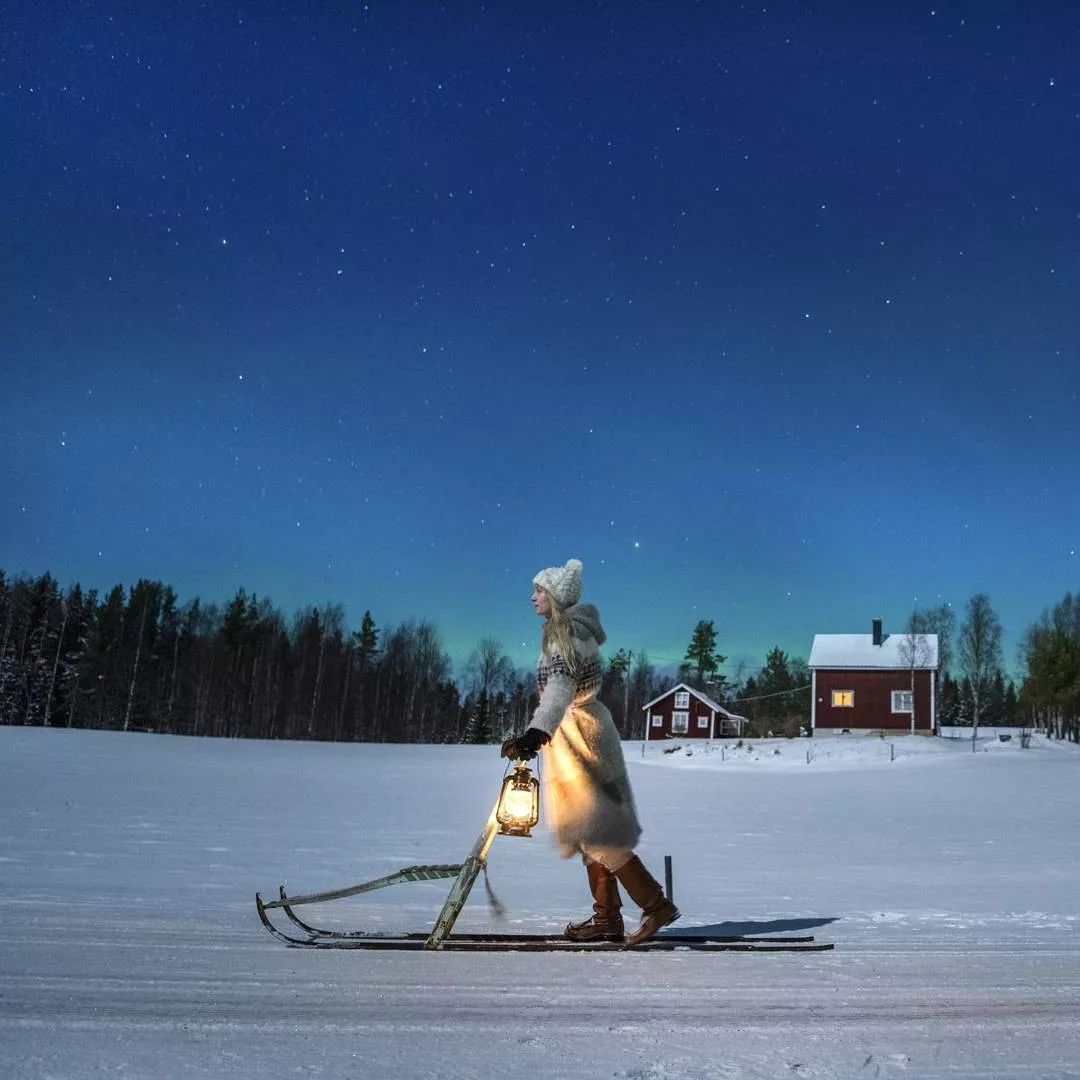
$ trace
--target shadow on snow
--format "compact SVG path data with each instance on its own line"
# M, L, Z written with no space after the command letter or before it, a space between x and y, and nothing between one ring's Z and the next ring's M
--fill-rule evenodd
M696 934L721 937L736 936L754 936L772 933L800 931L825 926L837 920L834 916L825 918L798 918L776 919L765 921L729 921L697 926L688 926L680 922L670 930L671 934ZM665 931L655 935L660 938L665 937Z

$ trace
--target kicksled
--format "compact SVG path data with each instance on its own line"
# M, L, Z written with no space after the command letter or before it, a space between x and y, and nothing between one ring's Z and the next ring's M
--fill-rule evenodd
M629 946L615 941L573 941L560 934L453 933L453 928L480 873L485 871L490 848L497 835L529 836L539 817L538 784L524 762L517 762L513 774L505 778L499 799L467 857L460 863L411 866L373 880L330 891L290 896L280 885L277 899L266 901L256 892L256 908L261 923L272 936L292 948L413 951L428 950L482 952L626 952ZM400 884L452 878L449 894L431 932L401 934L330 929L317 926L297 915L295 908L327 903ZM813 936L719 936L711 933L663 931L631 948L636 952L687 950L707 952L805 952L833 950L833 943L816 943ZM270 911L281 911L290 924L289 933L270 918ZM672 894L671 856L665 858L668 897Z

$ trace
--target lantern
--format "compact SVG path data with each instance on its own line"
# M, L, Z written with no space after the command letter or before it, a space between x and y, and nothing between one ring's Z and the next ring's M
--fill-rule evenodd
M512 774L504 779L496 810L496 819L500 827L498 834L508 836L531 836L531 828L538 823L539 815L539 783L523 760L518 761Z

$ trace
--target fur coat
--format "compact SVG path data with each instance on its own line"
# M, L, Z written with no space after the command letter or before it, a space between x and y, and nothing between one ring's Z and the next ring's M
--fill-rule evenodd
M538 660L537 677L540 702L530 726L547 732L552 739L543 752L545 809L564 856L569 857L588 847L634 848L641 834L619 736L608 709L597 698L602 676L599 647L606 639L595 605L579 603L564 610L571 623L576 672L572 673L559 652L543 650Z

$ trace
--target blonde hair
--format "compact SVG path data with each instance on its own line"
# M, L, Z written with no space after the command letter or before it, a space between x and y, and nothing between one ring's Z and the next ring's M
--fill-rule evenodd
M542 637L542 646L545 653L559 652L571 673L577 675L577 659L572 640L572 632L570 620L548 591L539 585L549 599L550 613L544 623Z

